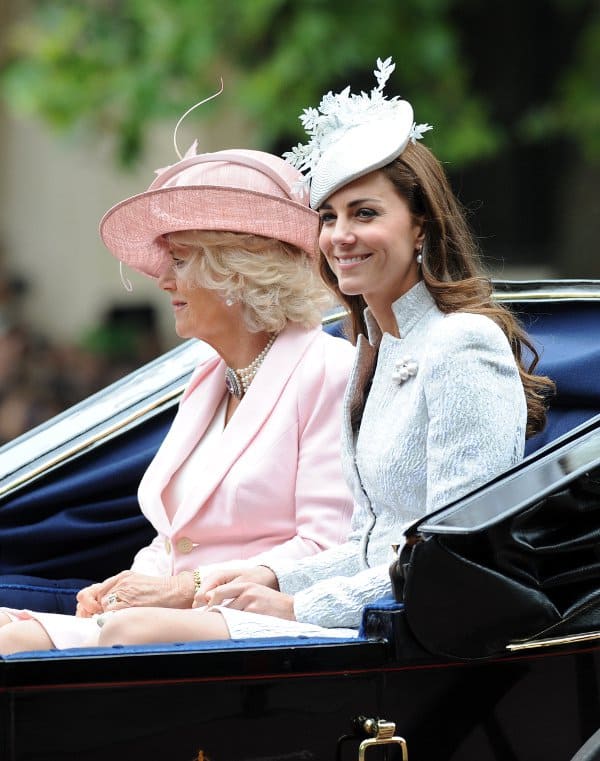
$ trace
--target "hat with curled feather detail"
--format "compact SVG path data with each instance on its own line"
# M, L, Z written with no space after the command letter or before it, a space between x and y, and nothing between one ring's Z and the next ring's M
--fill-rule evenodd
M281 158L261 151L236 149L197 154L195 142L180 161L157 172L157 177L145 192L126 199L109 209L100 221L100 235L107 248L125 264L151 277L158 277L167 255L166 233L191 229L246 233L276 239L296 246L314 256L317 250L318 215L308 207L308 193L298 195L293 189L302 178L301 174Z

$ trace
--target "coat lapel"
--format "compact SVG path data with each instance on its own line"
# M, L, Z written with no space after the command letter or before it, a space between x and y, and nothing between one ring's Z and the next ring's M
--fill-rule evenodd
M191 519L212 495L234 464L243 454L274 411L281 395L308 348L312 344L321 328L317 328L308 331L296 325L288 325L279 335L266 357L250 387L225 429L213 454L211 465L198 480L197 488L192 490L176 513L173 523L174 530L181 527ZM223 393L225 366L222 362L212 375L217 376ZM211 404L212 412L202 430L202 434L215 411Z
M140 501L147 516L152 515L151 519L158 530L168 534L170 525L162 498L163 491L172 476L187 458L205 432L213 417L217 407L223 397L225 364L217 354L201 364L194 373L183 395L179 409L171 427L154 458L146 471L140 484Z

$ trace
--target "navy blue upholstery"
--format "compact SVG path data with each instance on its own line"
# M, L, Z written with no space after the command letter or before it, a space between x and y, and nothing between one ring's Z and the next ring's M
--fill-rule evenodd
M139 509L136 492L140 479L165 435L173 416L173 411L160 415L141 426L90 452L61 469L59 479L52 473L5 501L0 507L0 605L29 608L49 612L74 612L75 593L81 587L129 567L137 550L152 539L154 531Z
M129 566L136 551L149 542L154 532L140 512L136 494L139 481L169 427L174 411L170 411L101 446L53 474L30 485L0 504L0 605L32 608L45 611L73 612L75 604L75 590L92 581L100 580ZM539 370L557 381L558 393L552 402L547 429L527 443L527 453L532 452L600 412L600 310L597 303L554 302L549 304L521 305L519 314L541 354ZM340 322L325 327L329 333L340 334Z
M563 302L559 303L528 305L520 316L540 355L540 362L536 371L552 378L557 386L557 394L551 402L546 429L527 442L527 454L556 439L573 428L600 413L600 340L600 310L597 303L580 302L576 303Z
M91 655L95 657L104 654L124 654L186 652L194 652L212 650L228 650L243 647L252 648L253 650L283 647L293 647L331 644L332 643L356 642L356 638L338 637L340 638L297 636L272 637L230 640L212 640L166 643L157 643L145 645L118 645L101 648L96 647L78 648L69 648L62 650L36 651L0 656L0 660L22 660L43 658L52 659L66 656L83 658Z
M0 601L2 606L20 609L26 608L40 612L49 612L67 614L74 614L76 606L76 595L79 590L90 583L91 579L68 579L54 580L26 575L9 575L1 576L0 585Z

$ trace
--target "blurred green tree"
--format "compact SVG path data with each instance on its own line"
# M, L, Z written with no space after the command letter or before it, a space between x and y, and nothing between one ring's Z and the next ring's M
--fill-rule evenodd
M204 107L203 118L218 114L225 104L235 101L257 127L250 139L255 147L272 148L303 136L297 117L303 107L317 104L323 90L343 88L348 82L368 90L375 84L371 74L376 57L392 55L398 64L388 91L408 96L419 119L445 126L431 141L441 157L458 165L495 155L507 141L537 141L569 135L588 158L600 160L600 90L597 77L600 70L600 14L597 2L588 0L531 0L572 31L568 50L555 51L563 63L541 100L532 100L516 120L505 124L494 115L493 86L473 86L478 62L472 57L464 19L474 12L474 0L173 0L31 0L12 12L15 17L4 29L4 53L0 66L0 93L10 108L19 114L40 117L58 129L116 135L116 153L123 164L133 163L142 151L146 129L154 120L174 119L195 102L218 89L220 75L225 79L225 94ZM498 67L513 54L510 40L498 40ZM520 24L519 0L505 0L516 27ZM533 49L543 41L529 40Z

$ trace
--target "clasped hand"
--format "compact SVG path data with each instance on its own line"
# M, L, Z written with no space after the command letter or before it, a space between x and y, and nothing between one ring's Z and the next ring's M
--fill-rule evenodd
M293 600L293 596L282 593L278 589L277 577L269 568L261 566L251 569L232 569L210 572L203 579L201 587L195 594L193 607L212 606L226 604L229 608L278 617L287 620L295 620Z
M188 572L175 576L151 576L127 570L109 578L102 582L83 588L77 595L77 604L76 615L82 617L90 617L94 614L131 607L145 606L156 607L189 608L192 603L194 592L194 583L192 574Z
M131 607L157 607L186 608L226 604L232 608L295 621L292 596L279 592L276 575L267 567L259 566L252 569L232 569L208 572L199 589L194 596L194 580L190 571L174 576L154 577L130 571L124 571L101 582L84 588L78 592L76 615L80 617L88 617L105 612Z

